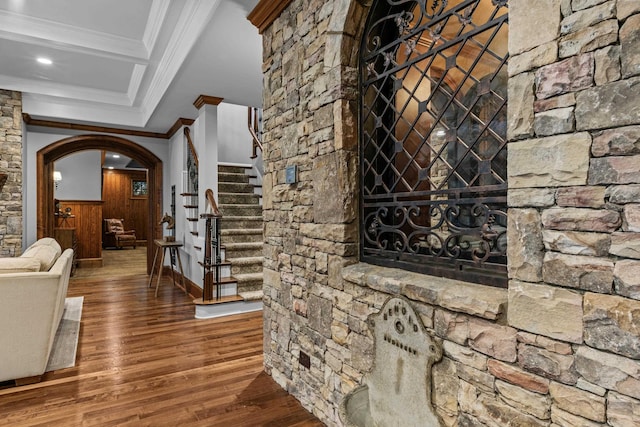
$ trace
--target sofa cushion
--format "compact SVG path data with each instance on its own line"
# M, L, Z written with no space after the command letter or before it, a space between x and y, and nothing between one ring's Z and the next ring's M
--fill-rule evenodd
M60 253L55 247L48 245L32 245L22 254L21 258L34 258L40 262L40 271L48 271L55 262L58 257L59 257Z
M31 246L50 246L54 248L58 253L58 257L62 252L62 249L59 243L53 238L49 237L39 239Z
M40 271L41 265L40 261L38 259L27 257L15 257L13 258L0 258L0 274L17 273L32 272L36 272Z

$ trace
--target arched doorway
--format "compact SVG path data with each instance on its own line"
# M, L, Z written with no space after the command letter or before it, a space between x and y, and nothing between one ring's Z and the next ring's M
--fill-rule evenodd
M37 238L53 235L54 223L54 218L51 214L54 210L54 185L53 178L54 162L63 157L80 151L91 150L103 150L116 151L138 161L148 170L148 185L149 221L147 231L149 237L147 247L147 272L151 272L151 263L153 252L152 240L162 236L162 228L158 223L162 213L162 161L154 154L145 148L127 139L106 135L81 135L63 139L53 143L39 150L37 154Z

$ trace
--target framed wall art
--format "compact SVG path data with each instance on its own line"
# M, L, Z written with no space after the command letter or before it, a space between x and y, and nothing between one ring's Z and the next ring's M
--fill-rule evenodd
M133 179L132 182L132 197L146 197L148 194L148 189L146 180L137 180Z

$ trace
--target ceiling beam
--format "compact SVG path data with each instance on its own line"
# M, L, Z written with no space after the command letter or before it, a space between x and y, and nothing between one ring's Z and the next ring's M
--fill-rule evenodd
M64 122L36 119L32 118L28 113L23 113L23 120L27 125L81 131L116 134L143 137L165 139L169 139L183 126L189 126L193 124L195 120L186 118L179 118L169 130L164 133L135 130L117 128Z

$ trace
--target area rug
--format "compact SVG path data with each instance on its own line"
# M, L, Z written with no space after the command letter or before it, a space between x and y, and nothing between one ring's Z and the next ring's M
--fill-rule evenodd
M79 333L83 302L83 297L78 297L66 298L65 303L64 312L56 333L52 350L49 359L46 372L72 367L75 365Z

